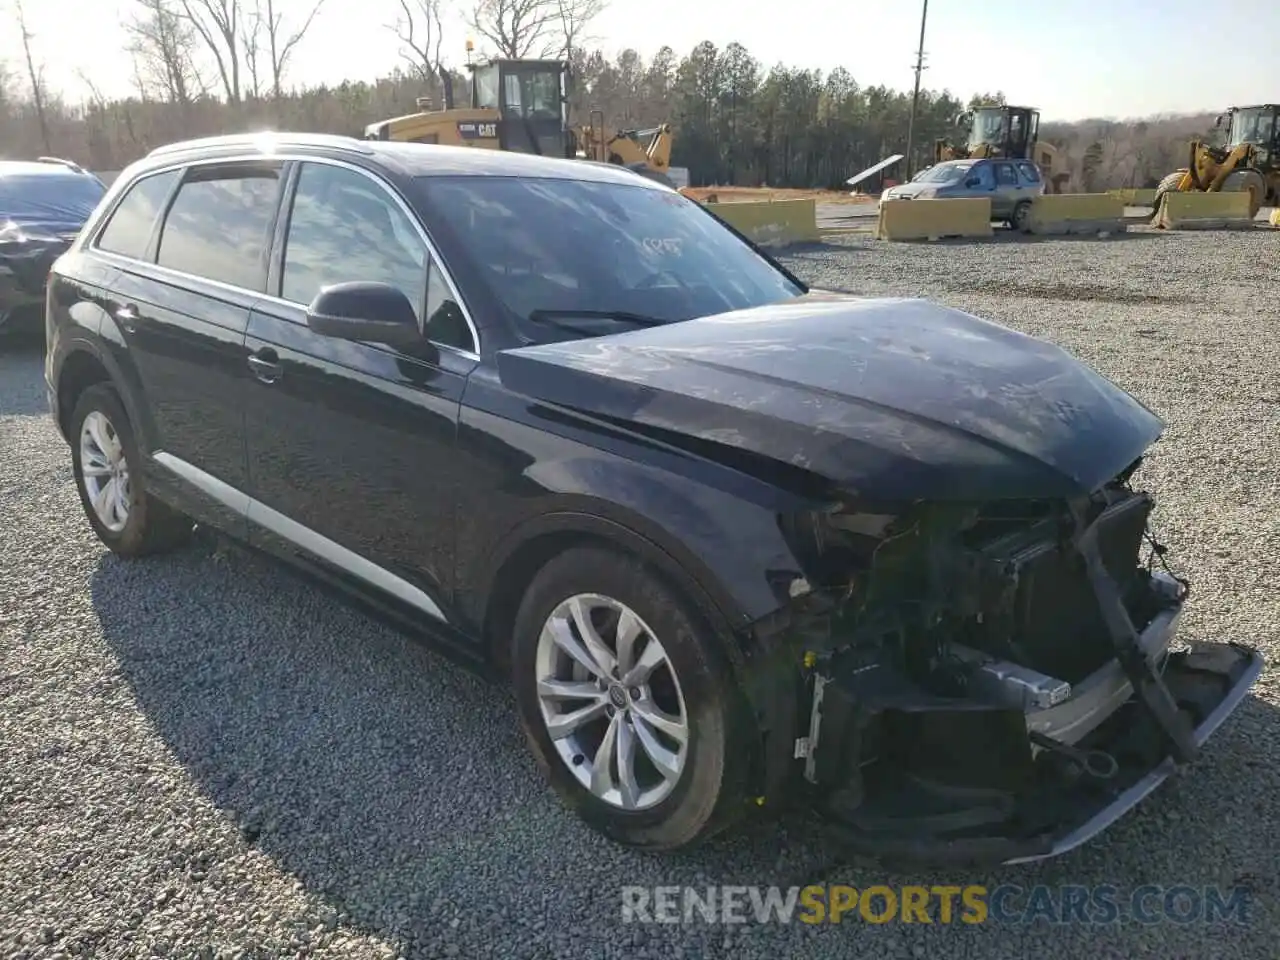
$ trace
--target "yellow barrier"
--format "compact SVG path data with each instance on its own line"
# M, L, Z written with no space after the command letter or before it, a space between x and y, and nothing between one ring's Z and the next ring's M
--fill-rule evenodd
M1061 194L1037 196L1033 201L1028 224L1029 232L1040 235L1062 235L1096 233L1122 232L1126 230L1124 218L1124 200L1112 194Z
M1156 189L1127 188L1106 191L1110 195L1119 197L1126 206L1150 206L1154 204Z
M1269 219L1270 226L1280 228L1280 208L1276 208L1272 210Z
M956 237L968 238L989 237L993 235L990 198L966 198L962 199L899 199L880 202L876 235L878 239L894 241L911 240L931 240Z
M1153 222L1158 227L1165 229L1220 229L1251 224L1250 195L1244 191L1200 192L1171 191L1163 195L1160 207Z
M819 235L816 218L816 202L812 199L795 199L797 200L721 202L710 205L714 213L757 244L763 246L781 246L797 243L818 241Z

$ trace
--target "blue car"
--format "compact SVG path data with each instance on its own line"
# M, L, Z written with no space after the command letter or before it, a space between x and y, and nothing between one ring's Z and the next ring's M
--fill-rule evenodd
M105 193L104 182L70 161L43 157L36 161L0 161L0 334L38 329L43 321L42 307L46 280L53 262L66 250Z
M881 197L881 202L893 199L944 199L988 197L992 200L992 220L1006 222L1015 229L1026 231L1033 198L1045 194L1044 180L1035 163L1021 159L964 159L941 162L924 170L909 182L886 190Z

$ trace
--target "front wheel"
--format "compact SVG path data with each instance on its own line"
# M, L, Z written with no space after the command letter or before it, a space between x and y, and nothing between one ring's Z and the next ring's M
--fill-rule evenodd
M517 616L512 651L513 681L523 729L538 763L560 797L592 827L621 844L654 849L674 849L702 840L726 826L743 806L747 749L736 722L738 697L715 646L694 610L667 584L638 561L602 548L577 548L561 554L540 571L526 593Z

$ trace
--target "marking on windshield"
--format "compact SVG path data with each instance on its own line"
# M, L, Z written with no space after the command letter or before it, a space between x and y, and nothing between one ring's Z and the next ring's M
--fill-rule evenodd
M682 238L659 238L651 237L643 239L642 243L647 250L654 253L680 255L682 251Z

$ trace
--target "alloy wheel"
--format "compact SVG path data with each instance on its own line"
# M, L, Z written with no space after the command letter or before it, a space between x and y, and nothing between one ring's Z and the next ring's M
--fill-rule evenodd
M120 437L108 418L102 412L94 410L83 420L79 441L81 471L86 496L100 523L111 533L120 533L128 522L130 506L130 479L128 465Z
M689 716L675 668L660 640L636 613L618 600L596 594L579 594L560 603L547 618L540 633L535 660L537 694L541 715L556 751L580 784L599 800L624 811L640 811L659 805L679 783L688 754Z

